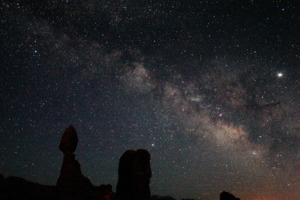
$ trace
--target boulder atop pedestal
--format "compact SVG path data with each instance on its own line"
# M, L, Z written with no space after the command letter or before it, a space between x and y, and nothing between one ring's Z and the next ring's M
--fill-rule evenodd
M78 141L77 135L75 130L73 126L69 126L65 131L61 139L60 143L59 148L64 154L60 175L57 181L56 188L58 192L59 199L65 200L74 199L80 200L83 199L90 199L90 194L93 189L93 186L89 179L82 174L81 169L79 162L75 158L74 152L76 148Z
M237 198L233 195L225 191L223 191L220 195L220 200L240 200L240 198Z
M136 151L132 150L126 151L121 157L120 159L118 172L119 178L118 176L117 193L117 198L123 200L150 200L150 179L152 175L150 164L150 153L146 150L140 149Z
M62 137L59 145L59 149L63 152L69 152L74 153L76 149L78 143L78 139L77 134L74 127L71 124L65 131Z

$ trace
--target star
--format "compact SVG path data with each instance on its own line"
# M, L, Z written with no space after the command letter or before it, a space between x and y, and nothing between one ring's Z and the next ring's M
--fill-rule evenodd
M278 72L277 75L278 78L282 78L283 77L283 73L282 72Z

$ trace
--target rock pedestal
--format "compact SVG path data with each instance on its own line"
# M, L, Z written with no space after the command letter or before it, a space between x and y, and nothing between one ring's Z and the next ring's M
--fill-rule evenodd
M63 152L64 156L60 174L59 178L58 178L56 186L60 199L86 199L89 194L91 189L93 186L88 178L82 175L82 174L79 162L75 159L75 155L74 153L76 149L78 141L77 134L73 126L66 129L62 137L59 145L59 149Z
M117 193L117 199L122 200L150 200L150 179L152 175L150 164L150 155L148 151L143 149L140 149L136 151L130 150L126 151L121 157L120 159L118 172L119 178L118 176Z

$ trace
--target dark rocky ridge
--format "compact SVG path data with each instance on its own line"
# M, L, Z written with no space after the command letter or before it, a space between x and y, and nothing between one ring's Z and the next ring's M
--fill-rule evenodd
M55 186L48 186L28 181L22 178L12 176L7 178L3 178L3 176L1 176L0 191L0 199L3 200L26 200L24 199L38 200L43 199L48 200L52 200L57 199L57 196L55 190Z
M223 191L220 195L220 200L239 200L241 199L237 198L233 195L227 192Z

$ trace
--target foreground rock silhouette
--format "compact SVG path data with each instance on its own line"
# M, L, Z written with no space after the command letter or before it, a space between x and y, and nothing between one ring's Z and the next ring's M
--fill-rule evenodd
M150 164L150 154L147 150L141 149L136 150L138 151L128 150L122 155L120 159L118 172L119 178L118 176L117 192L116 190L118 200L150 200L150 179L152 175Z
M76 149L78 143L78 139L77 134L73 126L71 124L65 131L62 137L59 145L59 149L63 152L64 156L60 174L59 178L58 178L56 186L59 198L64 200L67 199L91 199L90 194L93 188L93 185L87 177L83 176L81 170L79 162L75 159L75 155L74 153Z
M69 126L65 131L60 141L59 148L63 153L64 156L59 178L58 178L56 186L49 186L31 182L19 177L13 177L13 176L6 178L0 174L0 200L75 200L151 200L176 200L169 196L154 196L150 197L150 179L152 175L150 163L150 154L147 150L141 149L136 151L130 150L126 151L120 158L118 173L117 196L113 193L111 184L105 185L93 186L89 179L82 174L79 162L75 158L75 153L78 142L77 134L73 126ZM220 200L240 200L240 199L227 192L222 192L220 195ZM191 199L183 199L187 200Z
M240 200L240 198L237 198L233 195L225 191L223 191L220 195L220 200Z

